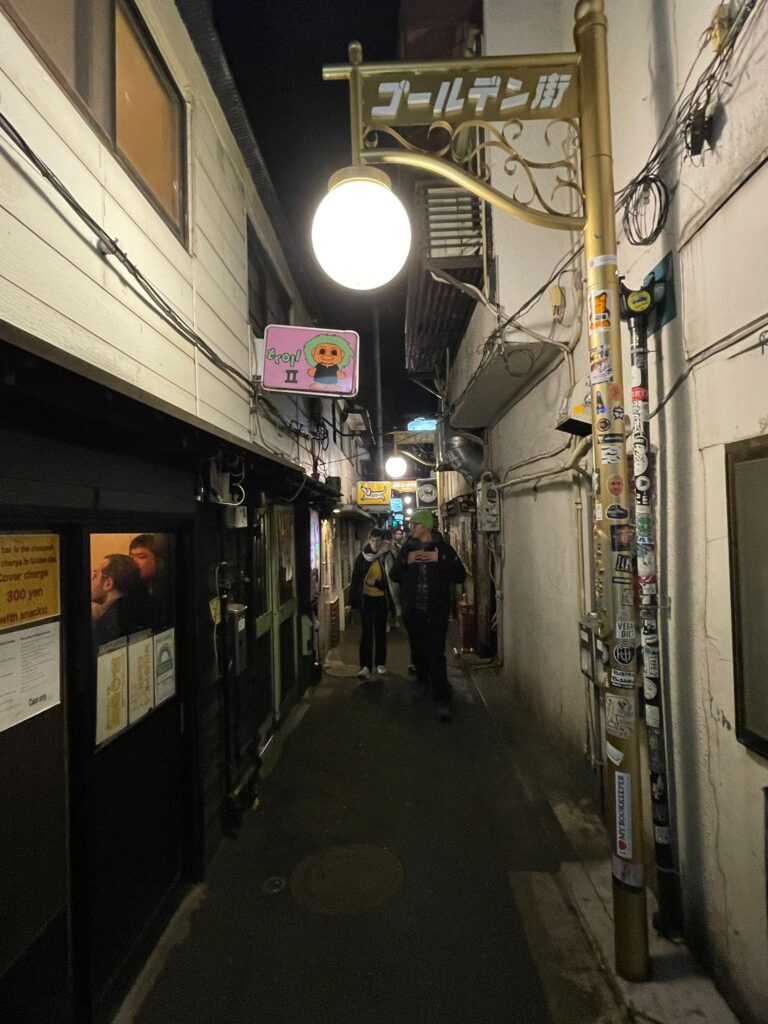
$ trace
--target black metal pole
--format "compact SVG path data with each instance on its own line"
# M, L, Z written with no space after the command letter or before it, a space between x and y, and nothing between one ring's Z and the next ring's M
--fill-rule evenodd
M378 479L385 480L383 435L381 364L379 316L378 306L374 302L373 309L373 330L374 352L375 382L376 426L377 467Z
M653 830L657 871L658 912L654 917L654 926L663 935L676 938L682 934L683 917L680 882L672 841L659 645L657 568L656 561L656 527L653 508L655 485L655 466L652 458L648 394L647 338L648 316L659 296L650 288L622 294L622 306L630 330L632 379L632 433L633 439L635 520L645 711L648 741ZM656 285L659 294L663 286Z

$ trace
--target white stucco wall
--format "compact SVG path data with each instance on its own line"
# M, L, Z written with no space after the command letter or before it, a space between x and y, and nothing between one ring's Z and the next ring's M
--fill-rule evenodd
M140 0L137 6L187 106L189 239L186 246L165 224L106 143L102 141L4 12L0 11L0 109L94 219L118 241L145 276L221 357L248 376L256 372L249 341L248 306L247 222L249 218L292 302L294 323L309 322L277 238L173 0ZM0 136L0 320L40 345L40 353L139 397L199 421L204 428L267 448L273 448L308 467L311 461L287 432L280 433L266 418L251 416L249 396L158 316L133 281L114 259L101 257L90 231L2 132ZM354 469L335 445L325 453L330 475L354 476ZM279 402L288 418L303 417L300 404L283 398Z
M736 740L724 445L768 430L768 363L758 350L730 359L756 341L756 332L725 352L706 358L713 345L768 313L768 246L763 238L768 199L768 120L768 12L760 3L741 39L722 99L716 147L697 160L675 160L665 176L668 184L677 182L667 226L650 248L629 246L619 226L618 269L636 287L668 251L673 253L678 291L678 317L651 341L651 411L683 372L689 376L652 423L653 443L658 446L659 567L663 615L665 681L671 696L670 731L674 748L675 802L688 941L706 963L737 1013L746 1021L768 1022L768 941L762 788L768 785L768 763ZM572 492L560 484L506 490L504 500L504 658L511 685L520 690L553 740L573 755L582 755L584 707L576 638L577 574ZM620 188L643 166L695 59L714 6L701 0L607 0L616 188ZM485 0L485 37L487 53L570 49L573 6L570 2L531 6L521 0ZM500 477L509 465L557 447L563 437L553 429L555 403L565 383L561 365L490 429L491 463ZM505 215L494 215L501 302L512 311L546 280L570 240L523 226ZM451 395L464 388L472 355L466 351L457 357ZM545 298L525 322L548 330L549 302ZM583 340L574 353L577 376L587 374L587 355ZM565 278L568 323L576 308L571 274ZM704 51L688 84L694 82L712 54ZM558 455L517 473L558 464ZM625 336L625 379L628 383L629 350Z

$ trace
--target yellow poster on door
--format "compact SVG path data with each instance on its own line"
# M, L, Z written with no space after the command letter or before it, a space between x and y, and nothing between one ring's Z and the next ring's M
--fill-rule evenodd
M0 534L0 631L60 615L59 583L60 579L59 536L54 534Z

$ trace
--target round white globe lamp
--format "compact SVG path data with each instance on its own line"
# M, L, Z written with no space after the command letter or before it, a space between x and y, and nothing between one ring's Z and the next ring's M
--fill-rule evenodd
M411 495L405 495L404 499L405 505L411 505L413 500Z
M389 479L399 479L403 477L407 470L407 461L401 456L395 455L387 459L385 465L385 471Z
M345 168L333 175L329 182L329 191L318 207L313 220L311 236L315 255L322 269L336 282L348 288L362 291L378 288L392 280L405 264L411 244L411 227L405 208L392 191L390 179L384 172L370 167L357 166Z

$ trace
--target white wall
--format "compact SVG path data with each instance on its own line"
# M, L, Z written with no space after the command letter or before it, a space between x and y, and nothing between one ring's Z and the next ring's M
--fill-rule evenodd
M251 220L293 304L294 323L309 322L275 234L173 0L139 0L140 11L186 103L188 122L189 241L186 246L175 236L4 13L0 12L0 109L97 222L126 249L130 258L182 316L224 359L248 376L254 371L249 350L247 282L247 219ZM89 376L106 377L112 386L199 421L204 428L279 452L308 466L309 458L288 434L279 432L266 418L252 416L247 393L208 361L154 312L129 276L114 259L100 256L90 232L6 137L0 133L0 320L41 343L39 351ZM349 476L350 468L335 448L325 453L331 475ZM294 402L283 400L287 416L302 418Z
M666 170L667 184L677 183L666 228L652 247L631 247L619 227L619 270L634 287L671 250L677 270L678 318L653 339L650 366L652 411L682 373L689 376L652 423L653 442L659 449L659 570L665 613L665 680L670 693L677 815L687 936L743 1020L767 1022L768 965L762 788L768 785L768 764L736 741L724 445L768 431L768 361L757 351L729 359L756 341L756 333L720 355L706 356L712 346L768 312L768 251L764 229L768 199L768 126L768 6L759 4L727 76L715 150L696 160L676 158ZM504 498L504 657L510 683L524 696L553 740L574 756L582 755L584 710L576 639L577 573L572 494L564 483L506 490ZM623 186L642 167L692 66L715 5L703 0L607 0L616 188ZM500 477L510 465L558 447L563 437L553 429L554 405L566 382L562 364L499 420L490 431L491 463ZM532 6L519 0L485 0L486 48L488 53L571 49L572 4L568 2ZM504 214L493 219L503 304L510 312L543 283L570 240L526 228ZM450 394L458 394L468 379L478 338L472 337L456 360ZM530 326L550 328L546 298L526 320ZM574 352L577 376L587 374L585 341ZM568 276L566 322L579 311ZM558 464L560 455L512 472L523 473ZM712 53L704 52L689 82L694 82ZM629 364L628 338L624 340L625 369Z

